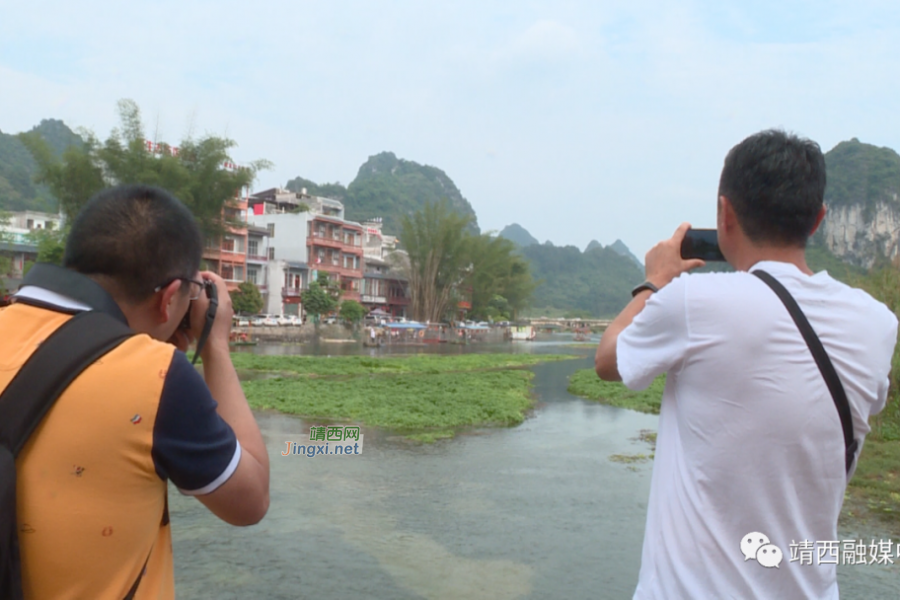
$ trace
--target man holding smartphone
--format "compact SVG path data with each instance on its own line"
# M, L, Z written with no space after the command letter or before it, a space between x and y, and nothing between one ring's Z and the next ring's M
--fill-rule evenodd
M219 518L233 525L252 525L264 517L269 504L269 464L265 445L231 362L228 343L233 311L224 280L212 272L199 273L203 245L200 232L188 208L162 189L145 186L121 186L99 192L75 218L66 245L63 268L45 264L34 265L10 306L0 310L0 392L7 386L38 346L83 311L100 311L136 332L78 375L52 405L17 457L17 525L24 596L28 599L67 597L105 599L174 597L173 559L167 505L168 482L196 498ZM210 301L204 288L211 283L218 289L218 310L202 351L203 377L191 366L184 353L203 330ZM178 328L190 310L190 328Z
M672 238L660 242L645 255L647 282L636 288L634 298L604 333L596 354L596 370L601 379L624 382L631 389L644 389L659 375L666 373L639 581L634 598L838 598L835 564L804 565L785 560L776 568L741 551L746 534L759 533L787 558L791 542L837 540L837 521L850 471L845 470L845 445L836 403L793 318L773 290L750 272L763 269L784 286L795 299L821 341L844 387L852 416L852 429L860 448L868 430L868 418L884 407L898 323L893 313L869 295L807 268L804 246L824 218L825 162L817 143L771 129L747 138L727 153L718 190L717 225L719 249L737 273L685 274L704 262L682 258L681 249L689 224L680 225Z

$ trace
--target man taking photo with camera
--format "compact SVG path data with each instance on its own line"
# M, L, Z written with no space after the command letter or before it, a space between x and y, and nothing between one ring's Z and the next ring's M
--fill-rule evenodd
M838 598L836 564L804 565L786 560L779 565L747 552L748 534L754 532L753 551L764 538L779 558L795 540L837 540L837 522L845 491L868 428L868 418L884 408L898 319L882 304L822 272L814 274L806 264L805 245L824 218L825 162L817 143L771 129L751 136L733 148L725 159L718 190L717 225L719 247L737 273L685 274L704 262L681 257L681 245L690 225L682 224L671 238L656 245L645 256L647 282L635 289L634 298L605 331L594 359L597 373L604 380L624 382L630 389L644 389L659 375L666 373L639 580L634 598ZM813 344L798 328L801 320L776 291L780 284L792 296L820 341L827 358L813 355ZM826 376L828 358L837 376ZM850 407L842 418L840 405Z
M214 273L199 271L203 245L199 229L187 208L164 190L145 186L122 186L97 193L74 219L65 249L64 268L39 263L31 269L9 307L0 310L0 392L4 392L1 410L30 402L26 393L11 399L5 391L40 353L53 348L62 361L80 345L77 337L61 348L58 337L87 316L104 320L102 326L123 331L118 341L67 384L18 452L14 471L16 527L21 563L21 588L26 599L59 598L174 598L173 560L167 505L168 482L196 498L218 517L232 525L251 525L264 518L269 502L269 462L264 442L231 363L228 343L233 311L224 281ZM202 349L203 378L183 354L203 333L213 296L219 303ZM10 574L5 554L0 575ZM37 389L41 373L30 382ZM4 446L11 435L3 429ZM80 336L93 337L97 328ZM55 370L52 360L45 371Z

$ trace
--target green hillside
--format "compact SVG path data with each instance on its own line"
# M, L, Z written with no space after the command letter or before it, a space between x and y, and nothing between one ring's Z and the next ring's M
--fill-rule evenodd
M835 208L857 204L862 205L868 214L880 201L900 210L900 156L893 149L862 143L854 137L851 141L841 142L826 154L827 182L825 196L826 205Z
M287 189L298 192L305 187L310 194L334 198L344 202L346 219L360 221L381 216L384 221L384 231L389 234L398 235L403 216L412 215L428 203L436 203L445 198L456 212L477 218L473 209L447 174L438 168L398 158L392 152L383 152L369 158L359 169L357 176L346 188L337 183L320 185L300 176L287 182ZM473 229L478 232L477 219Z
M631 299L630 290L644 279L644 272L630 258L621 255L610 247L595 247L583 253L577 247L571 246L558 247L547 243L542 245L533 245L519 249L523 256L529 261L533 277L540 282L533 296L532 305L537 313L546 307L569 312L585 313L597 317L615 316Z
M535 238L524 228L516 223L506 226L498 235L511 241L518 246L521 247L539 244L539 241Z
M297 194L306 189L306 193L310 195L330 198L342 201L345 201L347 194L347 189L339 183L333 183L317 184L310 180L301 177L297 177L288 181L285 188Z
M36 185L33 181L36 170L36 164L28 151L16 136L0 132L0 210L16 211L32 209L42 211L53 212L57 210L58 202L45 187ZM82 143L81 139L60 120L48 119L32 129L44 139L57 156L61 155L69 145Z

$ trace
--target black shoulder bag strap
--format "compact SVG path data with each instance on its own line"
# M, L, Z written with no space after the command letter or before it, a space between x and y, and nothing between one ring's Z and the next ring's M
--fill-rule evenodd
M755 269L752 273L766 283L780 298L788 310L806 342L814 358L831 394L841 421L845 446L845 468L848 476L852 467L858 445L854 435L851 411L843 386L825 349L806 317L793 297L783 285L767 272Z
M22 587L16 513L16 495L15 458L50 408L67 387L90 365L134 334L128 326L112 316L99 311L86 311L78 314L61 326L42 342L0 395L0 506L4 507L0 519L0 598L22 599Z

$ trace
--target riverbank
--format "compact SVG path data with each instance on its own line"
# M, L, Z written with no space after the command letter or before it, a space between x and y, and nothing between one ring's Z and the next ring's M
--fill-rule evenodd
M424 355L378 358L359 356L321 357L232 354L233 360L242 377L242 386L252 408L269 409L323 422L351 422L390 429L409 439L428 443L454 435L462 427L509 426L521 423L535 402L530 392L532 373L523 368L537 363L575 358L563 355L477 354L446 356Z
M887 533L894 538L900 538L900 442L894 434L898 429L899 423L897 407L890 404L881 415L873 420L872 432L866 438L856 471L847 488L839 525L844 528L887 529ZM665 381L665 376L658 377L649 388L640 392L631 391L621 383L601 381L592 369L582 369L571 375L568 391L574 395L614 406L651 414L658 414ZM891 397L889 403L896 403L896 398Z

